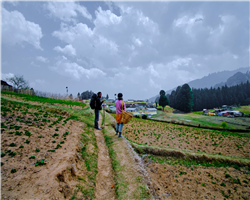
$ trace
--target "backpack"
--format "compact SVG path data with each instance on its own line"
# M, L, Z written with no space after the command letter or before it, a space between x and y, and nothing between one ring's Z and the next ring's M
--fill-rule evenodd
M90 105L91 109L95 109L96 107L96 101L97 95L95 94L93 94L90 101Z

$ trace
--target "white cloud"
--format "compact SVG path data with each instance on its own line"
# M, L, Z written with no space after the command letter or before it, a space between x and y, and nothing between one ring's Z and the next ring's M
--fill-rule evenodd
M15 77L14 76L14 74L12 73L1 73L1 80L7 81L8 84L11 84L6 80L9 78Z
M96 20L95 18L94 23L96 27L100 27L104 26L105 27L111 25L118 25L122 20L122 16L120 16L120 17L114 14L109 10L103 11L101 7L99 7L95 12L96 16Z
M47 58L41 56L37 56L36 59L37 60L44 63L48 63L49 62Z
M54 49L55 51L63 53L67 55L74 56L76 55L76 51L74 47L71 45L67 45L63 48L62 48L58 46L57 45Z
M32 22L26 20L22 14L21 12L15 11L10 12L8 11L4 8L2 8L2 42L10 45L21 44L24 42L26 42L32 45L36 48L42 50L41 46L40 45L40 39L43 37L41 29L39 25Z
M39 67L41 66L32 61L31 64L31 66L38 67Z
M92 19L92 16L84 6L82 6L75 2L55 2L49 1L45 6L45 7L50 13L50 15L55 17L58 18L63 21L68 22L73 21L71 22L76 22L76 17L78 16L78 12L79 13L84 17L90 20Z
M74 79L78 79L78 80L85 77L89 79L92 78L97 78L100 76L106 76L106 73L105 73L101 70L97 68L95 68L87 69L77 64L78 63L70 62L67 58L63 57L61 58L59 58L57 62L56 62L54 66L50 67L50 69L55 71L61 75L70 77Z
M150 79L149 83L151 87L161 90L162 89L161 85L157 84L151 79Z

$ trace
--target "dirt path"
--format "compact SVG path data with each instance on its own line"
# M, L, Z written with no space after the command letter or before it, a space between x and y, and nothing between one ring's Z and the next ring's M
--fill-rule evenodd
M117 169L116 173L117 177L116 177L118 184L118 199L152 199L149 188L152 186L150 177L144 166L143 161L134 151L129 142L124 137L118 138L112 126L104 126L107 131L105 134L110 137L111 137L113 142L112 147L116 153L116 160L120 163Z
M95 133L98 149L98 172L96 178L95 198L98 199L115 199L114 175L111 162L109 155L108 149L106 145L102 130L99 130L95 129ZM101 127L102 119L102 117L100 113L99 126L100 127Z

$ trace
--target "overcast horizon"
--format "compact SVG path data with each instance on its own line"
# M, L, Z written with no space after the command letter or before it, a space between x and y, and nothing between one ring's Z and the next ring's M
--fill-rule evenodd
M249 25L250 21L249 12L249 2L134 2L130 1L126 2L68 1L59 2L51 1L29 2L13 1L7 2L1 1L1 53L1 81L14 75L23 75L28 82L30 87L40 91L65 95L68 86L68 93L75 96L87 90L91 90L96 93L100 90L105 97L108 93L110 98L114 98L114 94L123 93L125 99L147 99L158 94L161 89L166 91L193 80L199 79L212 73L227 70L249 67Z

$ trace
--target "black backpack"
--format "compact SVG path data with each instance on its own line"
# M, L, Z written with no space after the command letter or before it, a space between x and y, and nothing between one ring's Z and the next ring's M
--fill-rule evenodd
M96 103L97 95L95 94L93 94L90 101L90 105L91 109L95 109L96 107Z

